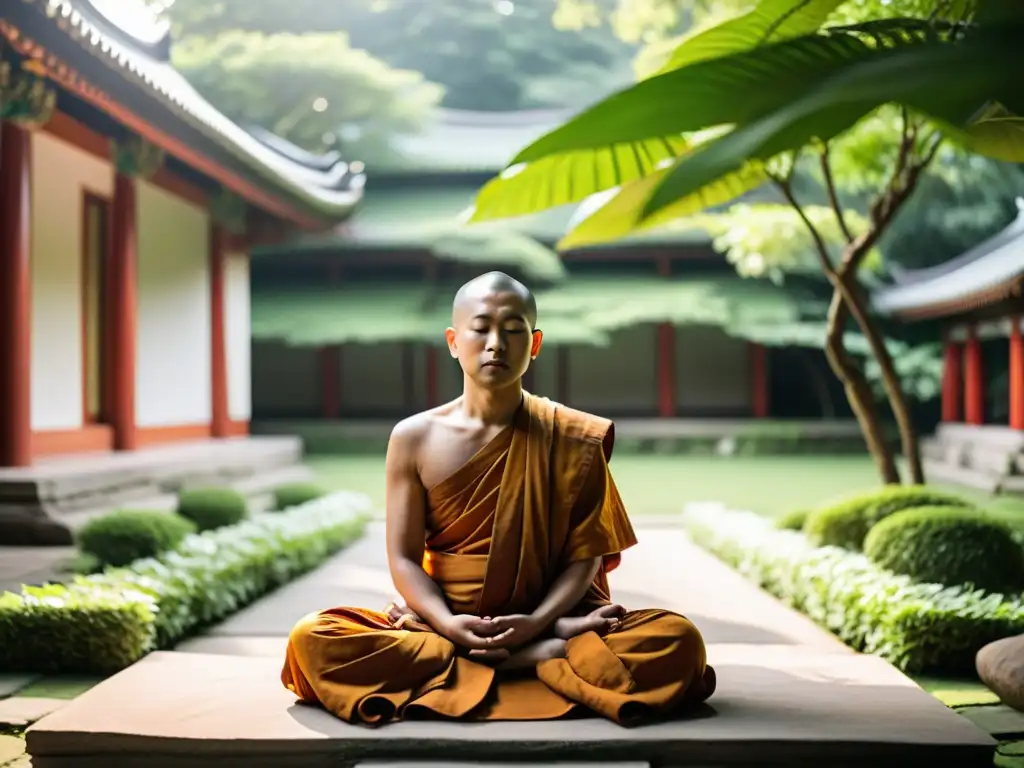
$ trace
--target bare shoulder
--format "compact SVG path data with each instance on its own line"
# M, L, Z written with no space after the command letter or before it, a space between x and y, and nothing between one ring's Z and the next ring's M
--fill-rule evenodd
M440 406L414 414L398 422L393 428L389 439L388 448L389 460L393 460L405 465L414 466L418 464L418 459L423 447L438 424L438 420L444 417L450 404Z
M424 442L429 433L432 420L428 412L420 412L399 421L393 428L389 438L388 449L389 456L393 455L397 457L414 458L420 445Z

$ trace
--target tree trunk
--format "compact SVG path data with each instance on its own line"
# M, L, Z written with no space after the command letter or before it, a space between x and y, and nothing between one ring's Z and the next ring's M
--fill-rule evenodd
M834 291L828 314L826 345L825 351L831 367L843 385L850 405L861 429L869 452L876 464L884 484L900 484L901 480L892 451L886 442L879 422L872 392L866 378L846 352L843 340L847 315L847 306L838 287Z
M883 338L875 326L868 312L857 285L847 285L845 276L840 276L842 298L850 313L854 318L868 343L872 353L879 365L883 386L899 430L902 452L908 464L911 484L924 484L924 476L917 435L894 363Z

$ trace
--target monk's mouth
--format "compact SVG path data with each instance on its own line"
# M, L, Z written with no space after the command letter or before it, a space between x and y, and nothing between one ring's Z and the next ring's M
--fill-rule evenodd
M509 367L507 363L500 361L488 361L483 364L483 367L493 367L497 368L506 369Z

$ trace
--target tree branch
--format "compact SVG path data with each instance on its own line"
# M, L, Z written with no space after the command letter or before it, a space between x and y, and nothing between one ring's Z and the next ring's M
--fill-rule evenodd
M841 205L839 201L836 187L830 166L829 151L827 144L823 146L820 155L820 163L830 203L836 216L841 230L848 243L851 243L854 239L845 221Z
M818 230L813 224L793 194L790 182L769 173L769 177L774 182L801 219L809 231L815 244L821 267L830 280L835 277L836 271L831 261L826 243Z

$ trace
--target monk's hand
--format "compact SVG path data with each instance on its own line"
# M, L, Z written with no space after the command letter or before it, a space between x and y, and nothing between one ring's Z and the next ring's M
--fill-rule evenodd
M503 664L508 661L512 654L508 648L492 648L484 650L478 649L469 650L468 656L471 660L487 665L498 665Z
M524 646L532 641L539 635L543 628L540 623L534 616L525 614L513 614L485 619L489 624L489 629L483 631L490 636L486 638L489 648L516 648Z
M483 651L491 649L493 630L488 620L468 614L455 614L446 620L439 632L456 645L473 651L478 650Z

